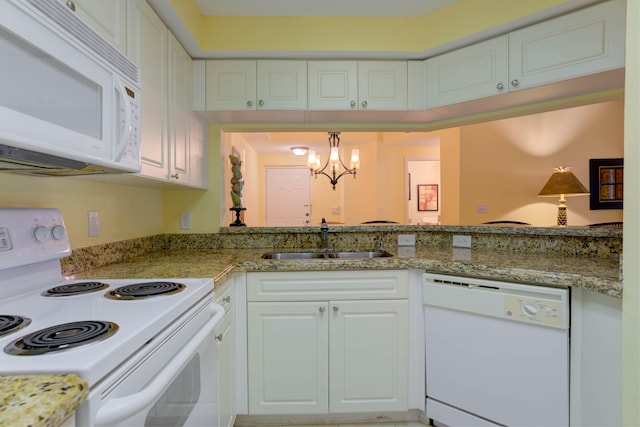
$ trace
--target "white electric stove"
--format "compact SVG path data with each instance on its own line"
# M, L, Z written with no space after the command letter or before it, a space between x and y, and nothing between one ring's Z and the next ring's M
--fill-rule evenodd
M160 425L168 419L183 419L181 424L171 421L170 425L215 425L215 387L204 384L202 380L216 380L200 358L214 358L214 329L224 313L223 308L212 301L213 280L208 278L165 278L69 281L62 278L59 260L72 252L61 213L55 209L0 209L0 375L63 373L73 373L89 382L90 398L78 408L79 425ZM180 401L181 413L171 401L172 394ZM184 395L186 387L194 390L191 394Z

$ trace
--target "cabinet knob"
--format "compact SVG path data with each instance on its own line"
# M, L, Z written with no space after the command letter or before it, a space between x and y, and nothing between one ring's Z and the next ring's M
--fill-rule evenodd
M172 178L177 179L175 180L179 180L179 175L177 172L176 174L172 174L171 177Z
M74 12L76 11L76 7L75 3L71 0L67 0L66 2L66 6Z
M498 83L496 86L497 89L499 90L503 90L504 88L504 87L503 83Z
M319 306L319 311L320 313L324 313L325 311L325 307L321 306L320 308Z
M350 106L353 108L355 108L357 104L355 100L353 100L350 102Z
M258 104L261 106L265 105L264 104L264 102L262 99L258 101Z
M249 100L248 100L246 104L248 107L252 107L253 105L253 101Z
M217 335L216 334L215 339L217 341L222 342L223 338L223 334L222 333Z
M517 87L519 85L519 81L516 79L515 79L511 81L511 86L513 87Z
M333 306L333 310L334 312L338 312L339 311L339 307L337 306Z
M366 108L368 104L366 100L364 101L362 101L362 107L365 108Z
M225 297L221 300L226 303L230 303L231 299L230 295Z

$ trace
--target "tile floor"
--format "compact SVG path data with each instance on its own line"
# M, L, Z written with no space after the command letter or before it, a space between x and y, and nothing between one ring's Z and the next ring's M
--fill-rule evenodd
M285 426L280 426L274 425L268 427L425 427L425 425L419 422L398 422L396 423L360 423L338 424L301 425L293 425L289 424Z

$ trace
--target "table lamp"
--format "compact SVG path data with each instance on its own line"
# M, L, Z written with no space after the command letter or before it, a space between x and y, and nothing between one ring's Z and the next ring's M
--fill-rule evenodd
M565 197L571 196L590 195L589 191L576 177L571 171L572 167L562 167L555 168L553 173L547 182L537 195L540 196L560 196L558 208L557 226L567 226L567 221L566 202Z

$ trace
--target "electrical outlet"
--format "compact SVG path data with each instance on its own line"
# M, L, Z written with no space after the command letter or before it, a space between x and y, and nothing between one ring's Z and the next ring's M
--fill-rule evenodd
M453 235L453 247L470 248L471 248L471 236L465 235Z
M181 212L180 215L180 229L185 230L190 230L191 228L191 212Z
M398 246L415 246L416 242L416 238L415 234L399 234L398 237Z
M96 211L89 211L88 214L88 237L95 237L99 236L99 213Z

